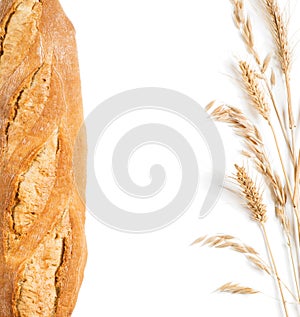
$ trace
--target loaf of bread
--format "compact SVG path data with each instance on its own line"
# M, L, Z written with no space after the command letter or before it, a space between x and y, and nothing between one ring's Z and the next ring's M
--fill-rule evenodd
M82 280L86 259L86 246L84 233L85 211L84 193L85 189L85 135L80 128L83 122L81 91L74 30L57 0L0 0L0 7L0 248L0 317L66 317L71 315L75 305Z

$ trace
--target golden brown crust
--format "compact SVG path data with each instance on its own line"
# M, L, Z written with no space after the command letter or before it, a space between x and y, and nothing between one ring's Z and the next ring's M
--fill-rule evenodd
M85 179L85 136L82 134L74 147L83 118L79 74L75 40L73 27L64 14L58 0L2 0L0 6L0 194L0 317L66 317L71 315L75 305L82 280L86 257L86 247L84 233L85 209L84 201ZM74 170L82 181L75 185L74 177Z

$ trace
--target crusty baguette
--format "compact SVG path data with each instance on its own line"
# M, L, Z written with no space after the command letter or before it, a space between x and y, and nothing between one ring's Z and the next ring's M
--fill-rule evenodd
M71 315L75 305L82 280L86 257L86 247L84 233L85 211L84 197L85 185L85 139L83 133L77 137L83 120L81 93L74 30L57 0L0 0L0 235L0 317L66 317ZM77 175L76 182L74 177L75 169Z

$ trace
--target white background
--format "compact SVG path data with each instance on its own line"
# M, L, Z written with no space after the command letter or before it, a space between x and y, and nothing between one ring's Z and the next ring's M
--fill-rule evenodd
M88 212L86 226L89 255L85 276L74 317L93 316L98 317L150 317L247 316L280 316L280 307L275 299L274 284L270 278L250 267L243 257L230 251L209 249L189 245L198 237L206 234L225 233L234 235L259 250L264 257L265 251L260 230L249 218L236 196L225 192L212 212L204 220L197 217L206 192L208 176L211 167L208 153L200 136L184 128L200 162L200 176L203 180L196 198L188 210L178 221L166 228L156 232L138 235L115 231L98 222ZM230 66L246 55L232 20L232 10L230 1L218 0L126 0L84 0L62 0L62 5L76 28L82 81L84 108L86 117L99 104L108 98L125 90L149 86L169 88L186 94L204 106L213 99L247 107ZM225 144L229 175L234 162L243 163L239 155L240 144L224 126L218 125ZM227 282L236 282L263 291L262 295L241 296L213 293L215 289ZM149 148L132 162L130 172L136 182L142 184L149 181L143 159L161 151ZM168 188L172 194L181 171L170 156L170 166L175 169L169 175L173 189ZM265 55L270 51L269 42L264 36L258 36L261 52ZM279 249L281 241L274 234L273 246ZM296 4L291 0L290 11L296 16ZM263 35L263 25L254 30ZM109 188L111 195L116 195L113 189ZM282 254L278 253L280 263L283 258ZM97 156L105 150L100 147ZM118 133L118 125L112 134ZM168 119L174 125L176 120ZM164 161L166 153L161 153Z

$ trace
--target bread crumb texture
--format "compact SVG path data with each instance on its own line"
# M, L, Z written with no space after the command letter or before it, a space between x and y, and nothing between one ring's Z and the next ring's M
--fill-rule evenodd
M10 102L9 107L11 110L9 119L7 123L7 135L8 147L6 155L9 157L13 152L24 135L26 135L32 128L41 115L49 96L51 76L51 62L48 57L48 60L26 79Z
M18 283L16 298L17 308L20 317L55 316L56 301L59 294L59 290L56 285L56 279L58 271L63 259L64 245L64 241L70 231L68 210L65 210L61 220L57 227L45 237L44 241L35 251L31 259L26 262L24 270ZM18 244L20 237L27 232L43 210L55 183L56 165L56 155L58 147L58 135L57 131L48 141L35 158L27 172L20 176L17 194L16 193L15 205L12 209L12 215L14 232L11 234L10 241L11 246Z

